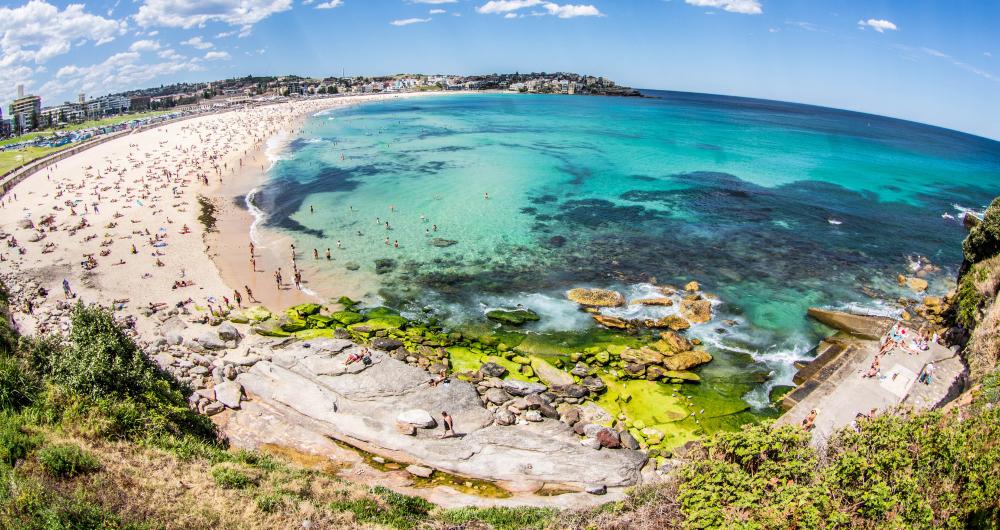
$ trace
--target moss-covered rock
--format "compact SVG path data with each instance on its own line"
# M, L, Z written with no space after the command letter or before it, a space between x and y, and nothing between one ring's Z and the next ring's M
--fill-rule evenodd
M486 312L486 317L491 320L504 324L516 326L522 325L528 322L537 321L541 318L535 312L528 309L507 310L503 309L497 309Z
M313 315L318 314L322 308L321 304L311 303L306 303L298 305L291 307L289 311L293 311L303 318Z
M261 336L276 337L287 337L291 335L291 333L283 330L279 321L275 319L271 319L257 324L252 327L253 332Z
M312 314L307 317L306 320L310 328L327 328L334 324L338 321L329 316L327 316L316 314Z
M358 313L350 311L338 311L330 315L331 318L336 321L345 326L348 326L362 322L365 320L364 316Z
M280 328L285 332L292 333L303 330L308 328L308 325L305 319L299 316L297 312L293 310L289 310L278 320Z

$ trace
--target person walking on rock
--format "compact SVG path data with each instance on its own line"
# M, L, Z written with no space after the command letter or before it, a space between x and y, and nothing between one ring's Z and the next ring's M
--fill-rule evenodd
M444 432L441 436L441 438L448 438L456 436L454 429L453 418L446 411L442 411L442 423L444 428Z

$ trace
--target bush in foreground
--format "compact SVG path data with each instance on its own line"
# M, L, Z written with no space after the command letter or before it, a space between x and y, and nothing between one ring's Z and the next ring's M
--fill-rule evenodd
M74 444L56 444L44 447L38 453L38 459L43 468L49 475L59 478L69 478L99 469L100 465L95 457Z

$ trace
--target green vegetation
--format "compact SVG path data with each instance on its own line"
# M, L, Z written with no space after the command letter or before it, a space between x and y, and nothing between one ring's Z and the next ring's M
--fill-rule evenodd
M0 141L0 146L10 145L43 137L51 136L56 132L66 132L98 127L115 125L139 119L161 115L167 113L163 111L151 111L96 120L90 120L77 124L71 124L57 130L53 129L33 132L13 138ZM21 149L0 152L0 175L35 160L74 146L75 144L66 144L58 147L29 147Z
M981 222L972 228L963 244L963 250L965 258L969 263L977 263L1000 253L1000 197L997 197L987 209Z
M44 470L51 476L65 478L94 471L100 468L99 462L93 455L74 444L53 444L43 447L38 453L38 459Z
M380 486L376 486L370 491L373 496L356 499L336 501L329 506L335 511L347 511L353 514L356 522L364 524L369 523L374 523L400 529L412 528L422 521L426 520L434 505L421 498L402 495Z
M480 508L472 507L460 508L443 512L441 517L447 524L463 526L470 526L474 523L486 524L496 530L503 530L540 529L545 528L558 512L553 509L521 507L517 508L501 507Z
M218 486L225 489L246 489L256 484L256 482L253 478L243 471L225 464L221 464L212 469L212 476Z

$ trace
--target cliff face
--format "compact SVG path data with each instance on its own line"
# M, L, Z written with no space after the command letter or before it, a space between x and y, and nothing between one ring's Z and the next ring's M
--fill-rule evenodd
M964 330L965 347L963 352L970 371L972 383L978 382L982 377L995 369L1000 359L1000 303L997 296L1000 289L1000 196L987 209L982 221L972 228L963 245L965 260L959 278L959 286L952 304L956 323Z

